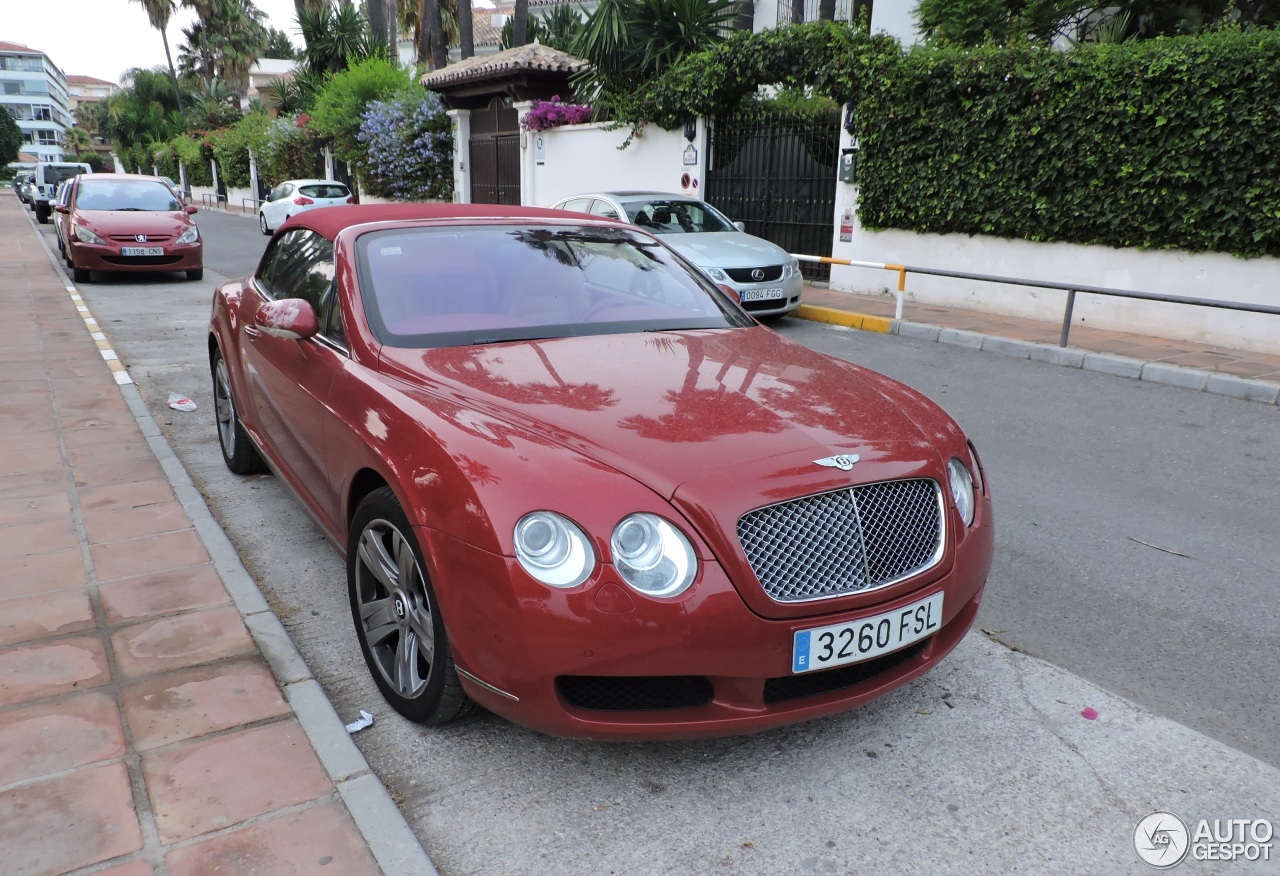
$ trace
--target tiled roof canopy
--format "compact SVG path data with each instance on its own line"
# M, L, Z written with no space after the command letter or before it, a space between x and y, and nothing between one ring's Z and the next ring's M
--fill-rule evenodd
M552 48L537 43L533 43L492 54L472 57L426 74L420 80L424 87L434 90L445 90L451 87L483 81L493 81L533 74L559 74L566 77L587 66L587 62Z

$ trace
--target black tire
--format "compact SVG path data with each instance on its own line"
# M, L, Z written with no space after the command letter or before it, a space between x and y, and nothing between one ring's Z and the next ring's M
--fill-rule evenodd
M214 354L211 366L213 382L215 419L222 455L227 468L234 473L245 475L263 471L267 467L238 418L225 362L221 353L218 349Z
M51 213L49 207L46 205L41 204L34 207L36 218L39 223L44 224L49 224Z
M349 599L358 640L371 674L387 702L406 719L422 724L444 724L472 713L477 708L462 689L449 648L446 631L422 553L403 509L391 488L383 487L367 495L355 512L348 536L347 567Z
M91 282L91 274L90 270L77 267L72 264L73 281L78 284Z
M201 266L201 268L189 270L185 272L188 281L198 281L203 280L204 270Z
M262 234L269 236L272 232L268 226L265 218L265 214L260 212L259 217L259 225Z

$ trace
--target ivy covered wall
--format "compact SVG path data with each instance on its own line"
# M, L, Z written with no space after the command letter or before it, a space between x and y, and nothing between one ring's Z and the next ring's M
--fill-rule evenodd
M859 217L863 226L923 232L985 234L1015 239L1280 256L1280 33L1268 30L1240 31L1069 49L991 46L970 50L917 47L905 52L889 37L868 35L842 24L822 22L734 36L713 50L688 57L639 92L607 100L616 121L675 128L687 113L706 117L732 108L760 85L803 87L852 105L858 142Z
M983 234L1028 240L1280 256L1280 32L1230 32L1064 51L990 47L967 51L916 48L867 85L854 117L859 145L860 220L865 227L910 229L918 232Z

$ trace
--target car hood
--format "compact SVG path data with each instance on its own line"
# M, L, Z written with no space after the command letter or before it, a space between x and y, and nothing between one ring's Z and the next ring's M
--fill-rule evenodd
M786 264L790 259L790 255L780 247L763 239L741 232L708 232L704 233L672 233L659 235L660 239L695 264L704 268L728 268Z
M99 234L113 235L118 234L179 235L193 223L185 212L123 211L77 211L74 218L77 223L91 228Z
M791 342L764 327L721 330L605 335L422 350L382 348L383 370L389 375L446 396L450 400L539 433L636 479L670 500L682 484L749 467L767 481L779 464L793 472L798 458L814 474L838 472L811 463L841 453L859 453L866 460L937 460L928 438L892 397L895 392L916 393L857 367ZM768 490L762 482L747 490Z

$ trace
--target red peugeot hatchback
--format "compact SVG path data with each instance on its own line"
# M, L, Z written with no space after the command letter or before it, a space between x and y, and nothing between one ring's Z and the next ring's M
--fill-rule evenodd
M130 272L183 271L189 280L203 279L202 242L198 227L191 218L198 208L183 205L171 189L158 177L124 174L83 174L67 184L75 186L65 203L55 207L57 212L66 214L67 240L64 257L77 283L90 282L92 272Z

